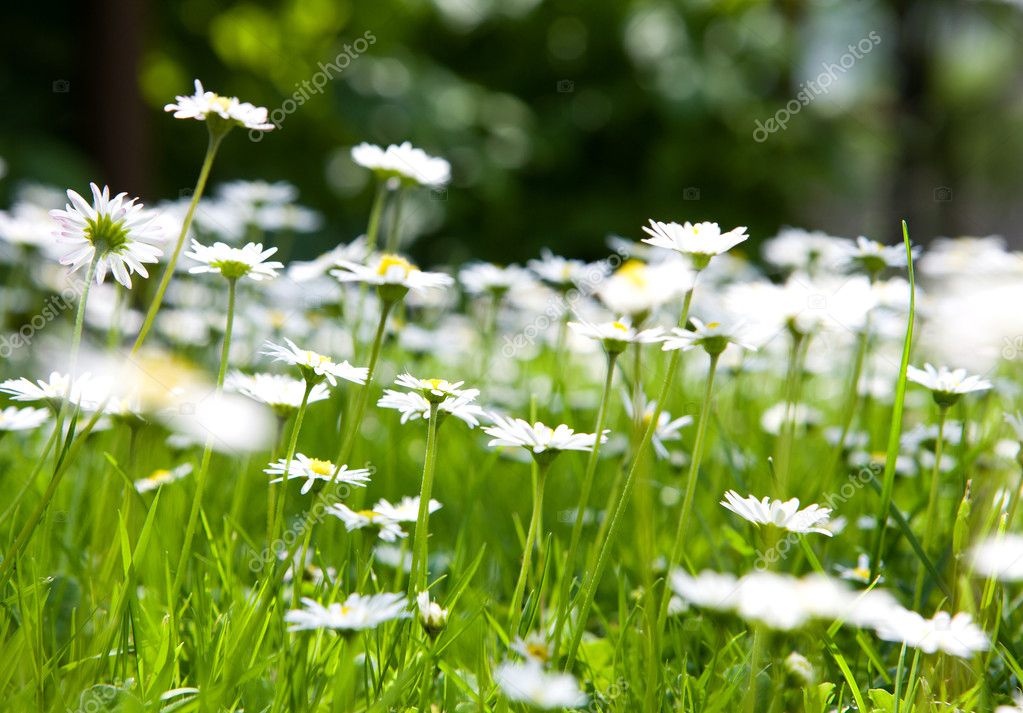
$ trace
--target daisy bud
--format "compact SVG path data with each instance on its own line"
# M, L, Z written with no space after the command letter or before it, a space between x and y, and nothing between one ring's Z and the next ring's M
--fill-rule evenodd
M417 597L417 602L419 613L419 619L424 629L431 638L435 638L446 626L448 615L448 610L443 608L436 602L430 600L428 591L421 591Z

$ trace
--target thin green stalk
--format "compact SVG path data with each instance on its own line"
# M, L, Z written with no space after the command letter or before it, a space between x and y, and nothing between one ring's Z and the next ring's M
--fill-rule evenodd
M910 290L909 315L905 334L890 428L880 505L877 517L871 561L871 579L878 577L878 571L884 546L884 540L894 487L895 467L899 452L907 372L910 356L915 318L915 283L912 252L906 222L902 221L903 236L907 257L907 267Z
M157 290L138 336L131 350L132 355L137 354L150 330L161 305L166 290L173 276L177 262L200 199L203 193L213 162L221 141L226 134L222 132L215 133L211 129L205 156L189 207L176 243L170 258L166 265Z
M589 502L598 462L601 443L601 434L603 433L613 380L615 365L620 352L608 352L606 374L597 414L595 429L596 439L588 458L570 541L567 557L565 561L559 590L557 620L553 640L553 650L556 656L559 650L563 629L569 609L569 590L574 575L577 552L581 538L585 514Z
M396 302L392 301L383 301L380 316L371 350L366 380L359 392L352 420L344 439L335 463L335 480L342 464L344 464L350 456L359 432L366 408L376 366L381 350L387 319Z
M532 552L539 534L546 477L553 461L550 457L546 457L543 461L538 463L538 469L533 497L532 513L523 554L520 570L510 606L509 629L509 635L516 636L522 619L521 605L524 595L526 581L529 571L532 558Z
M935 448L935 461L932 469L925 523L925 530L923 542L923 548L928 555L932 555L935 539L937 534L936 519L941 470L941 463L943 452L944 428L945 428L948 406L943 405L939 407L937 438ZM913 601L915 610L920 608L926 570L922 563L917 575Z
M428 583L428 530L429 508L437 456L437 433L439 425L439 403L431 399L428 421L426 450L417 521L414 538L409 591L410 599L416 592L425 590Z
M747 688L743 701L743 710L747 713L752 713L755 709L755 705L758 698L756 691L756 680L758 663L762 653L764 642L764 634L763 627L759 624L752 624L753 630L753 637L750 656L750 664Z
M610 521L605 539L599 543L599 552L595 565L582 590L581 597L580 615L570 643L565 669L570 670L574 663L594 598L597 586L609 561L610 550L621 527L642 457L649 446L670 391L679 365L681 350L674 350L670 358L664 381L650 420L634 456ZM695 284L686 292L678 325L684 327L687 322L689 310L695 288Z
M673 544L667 566L668 573L678 564L681 557L695 496L696 485L705 445L706 434L713 394L713 384L721 353L710 354L710 362L705 389L687 480L686 490ZM661 635L665 629L672 590L665 581L659 605L656 628L651 633L652 655L648 663L648 697L655 696L660 672Z
M198 474L196 478L196 487L185 532L183 544L171 590L171 602L175 598L179 590L190 555L191 546L197 526L202 499L212 454L214 434L209 433L206 440ZM222 392L228 363L235 310L237 278L228 278L228 304L224 338L216 385L215 398L219 398Z
M803 370L802 366L809 343L809 335L793 332L793 339L790 352L785 391L785 410L776 450L775 467L779 493L787 496L789 468L792 446L796 426L795 421L799 390Z
M824 471L826 477L831 477L843 453L848 436L860 402L859 393L859 385L861 378L869 341L869 312L862 332L858 336L858 345L843 406L842 426L837 440L829 457L828 465Z
M287 487L291 464L296 451L298 438L308 404L308 400L315 383L307 378L302 400L296 415L295 421L292 427L285 462L285 472L281 481L280 495L277 499L272 531L268 532L268 543L272 543L280 534L280 529L283 523L285 508Z
M402 203L405 190L403 186L399 186L395 191L392 212L390 228L388 236L386 249L388 253L397 253L400 243L399 237Z
M100 256L99 250L94 250L94 254L88 266L82 291L76 311L70 356L70 376L73 381L76 375L78 357L84 330L84 319L88 297L90 292L91 285L94 280L97 267Z
M367 233L367 251L370 253L375 252L379 228L380 219L387 191L387 181L382 180L378 181L369 218Z

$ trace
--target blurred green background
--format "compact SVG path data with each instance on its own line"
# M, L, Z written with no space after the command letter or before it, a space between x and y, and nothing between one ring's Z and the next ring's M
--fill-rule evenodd
M300 188L301 202L324 213L328 228L303 239L295 254L311 254L363 232L372 192L368 174L349 162L348 148L363 140L381 144L406 140L453 162L453 183L444 195L420 194L409 229L421 234L413 250L425 263L456 262L471 256L507 262L524 260L546 245L567 254L599 258L609 232L636 237L647 218L746 224L756 240L787 224L895 241L900 217L910 218L914 237L1018 232L1023 134L1023 6L1004 2L927 0L714 1L614 0L323 0L209 1L98 0L7 4L0 81L6 101L0 117L0 154L8 164L0 192L8 200L19 181L29 179L82 189L93 179L152 201L176 197L193 185L205 145L205 130L195 122L175 121L161 109L176 94L189 94L196 76L210 89L275 110L349 46L347 66L258 144L236 129L218 159L212 183L241 178L291 181ZM783 130L753 133L788 105L793 109ZM361 55L351 47L356 38L373 38ZM848 62L850 46L870 47ZM831 81L810 87L830 66Z

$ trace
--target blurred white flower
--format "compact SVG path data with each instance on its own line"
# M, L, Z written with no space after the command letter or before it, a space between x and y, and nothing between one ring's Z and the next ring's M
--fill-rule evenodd
M990 643L984 631L974 624L970 614L963 612L952 615L943 611L938 612L932 619L926 619L918 613L909 610L897 609L880 622L876 630L879 637L888 641L900 642L927 653L943 652L962 658L969 658L975 653L989 649Z
M947 406L957 402L961 395L969 393L989 390L992 386L990 382L977 375L969 375L966 369L949 369L944 366L936 368L927 362L922 370L911 365L907 369L907 379L930 390L934 399L939 405Z
M380 539L386 542L394 542L401 538L407 537L407 533L402 530L396 521L374 510L365 510L355 511L339 502L328 507L325 512L341 520L349 532L366 528L377 528Z
M378 500L374 506L373 511L384 517L397 522L416 522L421 501L419 496L404 496L397 504L393 504L383 499ZM441 502L431 498L428 505L428 512L431 514L442 508Z
M569 673L547 673L540 664L528 661L524 663L503 662L494 670L494 679L506 697L513 701L525 703L539 709L579 708L586 705L587 697L580 690L576 679Z
M356 631L374 628L388 621L410 617L407 600L404 595L393 593L370 595L350 594L343 603L335 602L325 607L311 598L302 598L303 608L286 612L284 619L290 625L289 630L294 631L322 629L330 629L342 631Z
M971 554L971 560L974 570L980 575L1003 581L1023 581L1023 535L1011 534L1004 534L987 538L973 547Z
M314 351L301 349L289 339L285 338L285 347L268 341L264 345L262 354L273 357L275 361L281 361L298 367L304 378L308 381L317 382L326 379L332 386L336 386L338 378L359 384L364 384L368 375L368 367L352 367L347 361L334 362L332 358Z
M410 142L388 146L386 150L378 146L364 142L352 148L351 157L355 163L371 170L381 178L396 178L407 184L420 185L432 188L443 188L450 180L450 164L444 159L431 156L422 150L412 146Z
M305 381L282 375L261 373L249 375L236 371L229 374L225 383L225 388L232 390L270 407L281 417L286 417L301 406L306 387ZM308 397L309 404L328 399L329 391L325 385L318 383L313 386Z
M33 407L19 408L12 406L0 410L0 432L35 430L51 416L50 411ZM0 390L4 387L0 383Z
M361 282L379 287L393 287L416 291L451 286L454 281L450 276L442 273L424 272L404 258L394 254L382 254L371 259L369 264L365 265L341 259L336 263L340 268L329 271L339 282ZM397 297L404 296L398 293Z
M160 469L156 470L147 477L135 480L133 484L137 492L142 493L153 491L168 483L174 482L188 476L192 471L192 463L184 463L172 469Z

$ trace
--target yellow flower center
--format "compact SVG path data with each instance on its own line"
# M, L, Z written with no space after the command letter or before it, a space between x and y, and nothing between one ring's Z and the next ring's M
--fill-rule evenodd
M400 256L391 254L385 254L381 256L377 269L377 274L381 276L387 275L392 268L398 268L402 270L403 276L407 276L412 270L417 269L416 266Z
M357 514L371 521L379 514L371 510L359 510Z
M638 260L632 259L625 262L615 274L625 279L637 287L644 288L647 284L647 268L645 264Z
M306 362L308 366L320 366L331 363L332 361L331 357L319 354L313 351L306 351L305 356Z
M316 474L325 476L333 474L333 465L331 462L318 459L310 459L308 466L309 470Z
M549 658L549 653L546 645L538 643L526 643L526 650L530 657L539 659L545 663Z
M343 615L348 615L352 610L352 608L348 606L344 605L343 604L340 608L340 613Z
M219 107L221 110L226 111L230 108L231 99L217 95L211 101L211 103Z
M163 469L158 469L148 476L146 479L150 481L157 481L170 476L170 471Z
M424 380L429 384L431 389L440 389L442 384L446 383L444 379L431 378L431 379Z
M721 326L719 322L711 322L704 325L709 329L715 329Z
M864 567L856 566L852 571L855 576L861 579L870 580L870 570Z
M617 330L624 332L628 332L628 327L624 323L617 321L612 322L612 327Z

